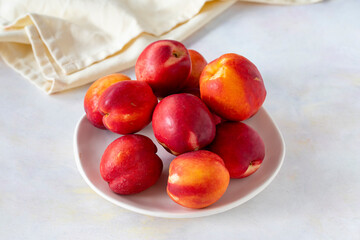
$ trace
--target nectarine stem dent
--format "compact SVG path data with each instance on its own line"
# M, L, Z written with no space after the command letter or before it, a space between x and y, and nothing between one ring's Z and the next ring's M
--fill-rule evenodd
M167 97L160 101L153 113L152 124L155 137L165 149L176 155L183 153L200 149L211 143L215 136L215 124L212 115L203 102L199 98L194 96L194 95L182 93L183 94L174 94Z
M222 158L232 178L244 178L254 173L260 166L265 156L265 146L259 134L253 129L244 123L238 122L225 122L217 125L216 130L216 136L213 142L209 145L208 149L217 154Z
M169 174L167 188L167 192L170 198L177 203L185 207L192 208L204 208L216 202L225 192L228 186L230 177L228 171L225 167L222 159L217 155L211 152L204 150L199 150L199 151L182 154L174 159L171 163L169 169Z
M145 48L138 58L135 67L136 77L138 81L144 81L148 83L156 96L162 98L173 93L179 92L191 72L191 62L188 50L186 48L182 43L172 40L160 40L150 44L150 45Z
M145 190L155 184L161 175L163 164L160 158L156 155L157 149L154 143L146 136L135 134L131 134L119 138L112 142L106 149L101 159L100 166L100 173L103 179L108 183L111 190L119 194L134 194Z
M257 112L264 102L266 95L265 87L260 73L254 64L244 57L236 54L231 53L229 54L225 54L211 62L204 68L200 77L200 94L202 99L206 104L214 113L227 120L238 121L246 120Z

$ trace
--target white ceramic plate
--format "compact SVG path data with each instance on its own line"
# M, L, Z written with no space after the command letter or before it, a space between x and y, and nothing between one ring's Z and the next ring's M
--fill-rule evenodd
M191 218L211 215L226 211L242 204L255 196L268 186L277 174L280 169L284 159L285 151L284 141L278 128L264 108L261 108L256 115L244 122L257 130L264 142L266 150L265 159L257 172L247 178L241 179L231 179L229 186L226 192L219 201L204 209L190 209L182 207L171 200L166 193L166 188L169 164L174 157L165 150L157 142L153 134L151 124L138 133L150 137L156 145L158 149L157 155L163 160L164 166L163 172L160 178L156 184L143 192L133 195L124 196L113 193L106 182L102 179L99 171L99 167L102 154L106 148L112 141L121 136L112 132L95 128L87 119L85 115L78 122L75 130L74 139L74 150L76 163L79 171L86 182L94 191L107 200L117 205L132 211L143 214L152 216L170 218Z

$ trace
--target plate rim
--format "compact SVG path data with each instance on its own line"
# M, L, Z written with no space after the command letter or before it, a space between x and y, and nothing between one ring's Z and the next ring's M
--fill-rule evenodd
M277 168L271 175L262 185L255 189L250 193L242 198L221 207L206 210L188 213L167 213L147 210L126 204L116 200L110 197L103 193L100 189L96 187L88 177L85 172L81 162L80 155L78 147L78 136L80 125L82 121L86 120L86 114L83 114L77 122L74 133L73 140L73 145L76 165L79 172L82 177L91 189L99 195L110 202L125 209L141 214L149 216L167 218L190 218L203 217L225 212L242 204L248 201L253 198L265 189L272 182L279 172L283 164L285 157L286 148L284 139L280 130L276 123L272 118L270 114L266 111L264 107L260 107L271 121L275 128L280 138L281 145L280 162Z

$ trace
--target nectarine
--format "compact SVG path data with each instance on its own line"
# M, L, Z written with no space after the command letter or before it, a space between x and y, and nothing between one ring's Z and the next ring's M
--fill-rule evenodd
M108 182L111 190L119 194L133 194L141 192L155 184L162 172L163 164L160 158L156 155L157 149L154 143L146 136L135 134L129 134L121 137L112 142L106 149L101 159L100 168L100 172L103 179Z
M148 45L142 52L138 58L135 67L136 77L138 81L144 81L149 84L156 96L162 98L166 96L179 91L188 77L191 71L191 62L188 50L186 48L182 43L172 40L159 40Z
M203 150L193 152L185 153L175 158L171 163L169 169L169 174L167 188L167 192L171 199L182 206L190 208L203 208L208 206L220 199L220 198L225 192L228 186L230 177L227 169L225 168L223 160L217 155L211 152Z
M193 95L185 93L173 94L161 100L154 110L152 121L152 125L154 134L159 143L167 150L173 154L176 155L187 152L201 149L211 143L215 136L215 123L212 115L201 99Z
M134 133L142 129L150 123L153 111L157 103L157 99L148 84L144 82L130 80L119 82L114 84L104 91L99 100L99 109L103 115L103 122L106 128L115 133L124 134Z
M208 148L211 151L219 155L223 160L230 174L231 178L244 178L254 173L260 166L265 156L265 146L259 134L249 126L244 123L238 122L225 122L217 125L216 130L216 136L214 140Z
M246 120L256 113L262 105L266 96L266 92L263 80L258 70L254 64L244 57L233 53L223 55L217 59L209 63L204 69L200 77L200 90L201 98L214 113L227 120L238 121Z
M194 50L190 49L188 51L190 56L191 62L191 72L189 76L184 83L182 92L191 93L197 96L200 96L199 83L200 76L207 63L206 59L198 52Z
M98 106L99 99L101 95L107 88L115 83L119 82L120 81L129 80L131 79L127 76L119 73L114 73L116 74L111 74L98 79L90 86L86 93L84 100L84 107L86 114L88 120L96 127L103 129L105 129L105 125L104 127L102 120L103 116L102 115L99 111Z

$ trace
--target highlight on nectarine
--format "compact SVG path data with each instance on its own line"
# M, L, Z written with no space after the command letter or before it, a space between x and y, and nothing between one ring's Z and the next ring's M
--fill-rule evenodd
M215 136L215 123L212 115L201 99L191 94L182 93L168 96L159 102L154 111L152 121L152 125L154 134L159 143L168 151L175 155L187 152L201 149L211 143Z
M120 82L114 84L104 91L99 100L99 109L103 115L103 122L106 128L115 133L124 134L134 133L142 129L151 122L152 114L154 109L157 104L157 99L149 85L145 82L128 80Z
M86 113L87 118L94 126L98 128L105 129L105 125L104 127L102 120L103 116L99 111L98 106L99 99L101 95L107 88L115 83L126 80L130 80L131 79L127 76L123 74L118 73L114 73L100 78L93 83L89 88L86 93L84 100L84 109Z
M230 174L231 178L244 178L254 173L261 165L265 156L265 147L263 141L257 132L245 123L237 122L224 122L216 125L216 136L213 142L209 145L208 149L217 154L222 158Z
M100 172L103 179L108 183L111 190L116 193L121 194L134 194L145 190L155 184L162 172L163 164L160 158L156 155L157 149L155 145L151 140L151 139L145 136L136 134L129 134L121 137L112 142L106 149L101 159L100 168Z
M182 43L172 40L159 40L148 45L142 52L138 58L135 67L136 77L138 81L144 81L149 84L156 96L161 98L180 91L191 71L191 62L188 50L186 48Z
M254 64L244 57L233 53L225 54L211 62L205 67L200 77L200 90L201 98L214 113L225 119L235 121L240 121L248 119L256 113L262 105L266 96L266 92L263 80L258 70Z
M185 207L192 208L204 208L216 202L225 192L228 186L230 177L222 159L217 155L211 152L203 150L193 152L185 153L176 157L171 163L169 169L169 174L167 188L167 192L170 198L177 203Z

